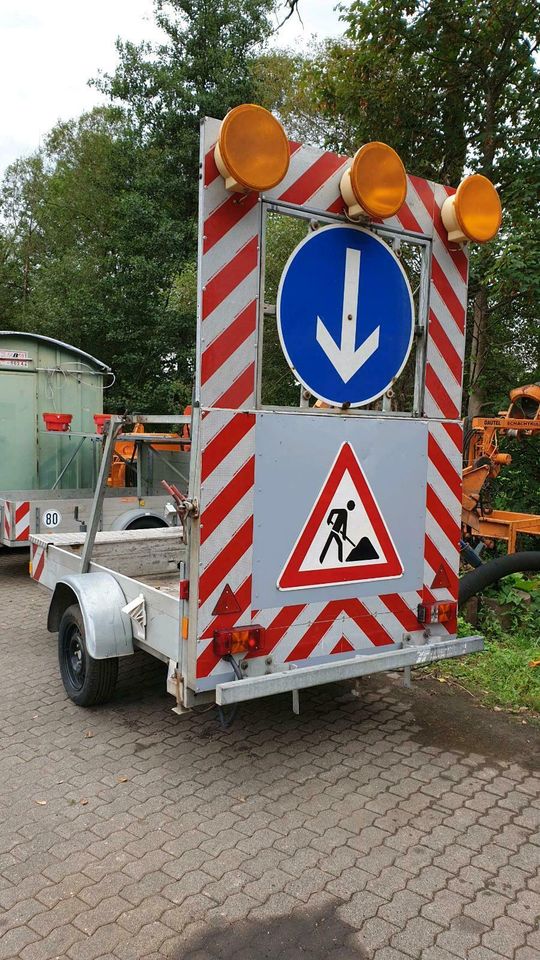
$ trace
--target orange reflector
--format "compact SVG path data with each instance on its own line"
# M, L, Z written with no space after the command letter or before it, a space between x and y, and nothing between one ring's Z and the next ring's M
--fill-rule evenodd
M235 595L229 585L226 584L212 612L212 616L241 613L241 607Z
M449 602L447 603L442 603L438 604L438 622L442 623L451 621L457 617L457 604L453 602Z
M363 145L355 154L351 167L346 170L341 179L340 189L350 217L357 218L364 214L374 218L385 219L396 214L405 201L407 189L407 181L405 168L398 154L388 145L377 141Z
M457 603L453 602L446 602L448 603L419 604L417 610L417 618L420 623L425 624L443 623L451 621L457 617Z
M282 125L269 111L255 104L244 104L232 109L223 120L215 150L215 160L219 171L224 178L226 188L234 191L243 192L250 190L259 192L271 189L281 181L287 172L290 159L289 142Z
M188 640L189 624L189 618L183 617L181 623L182 631L182 640Z
M489 179L479 174L474 174L465 178L460 184L455 194L445 200L441 212L443 223L448 233L449 240L458 243L464 243L469 240L479 243L489 242L497 233L502 222L502 211L500 199L496 189Z
M224 629L214 631L213 638L213 649L216 656L223 657L231 654L240 653L248 653L263 652L263 646L265 635L265 628L258 626L251 626L249 627L241 627L230 630Z

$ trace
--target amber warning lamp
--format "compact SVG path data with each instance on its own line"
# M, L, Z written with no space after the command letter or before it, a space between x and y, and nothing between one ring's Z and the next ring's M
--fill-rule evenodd
M455 194L445 200L442 207L441 214L444 226L448 233L449 241L460 244L470 241L485 243L492 239L497 233L501 224L502 214L500 199L496 189L489 179L479 174L473 174L465 178L460 184Z
M290 155L288 139L281 124L269 111L255 104L244 104L232 109L226 116L222 122L214 154L217 167L225 182L226 189L242 193L250 191L263 192L269 190L278 184L285 176L289 167Z
M405 201L407 189L407 181L405 168L398 154L388 145L377 141L364 144L354 156L351 166L346 170L341 179L340 190L347 209L348 216L352 219L360 219L364 217L382 219L390 217L397 213Z

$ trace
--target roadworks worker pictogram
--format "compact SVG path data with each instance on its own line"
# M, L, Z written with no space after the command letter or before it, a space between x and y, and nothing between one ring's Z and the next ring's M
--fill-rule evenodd
M348 563L356 561L373 560L379 559L379 555L375 549L369 537L363 535L357 545L347 535L348 513L356 508L355 500L348 500L346 509L338 508L331 509L326 522L331 526L331 530L320 557L319 563L323 564L332 543L336 544L339 564L343 563L345 544L352 546L352 550L348 549L344 561Z

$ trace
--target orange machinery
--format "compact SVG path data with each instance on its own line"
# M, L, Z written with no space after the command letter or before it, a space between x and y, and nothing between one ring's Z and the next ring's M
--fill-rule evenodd
M115 448L111 468L107 483L108 487L126 487L126 469L137 460L137 446L136 441L117 441ZM190 447L190 429L186 423L183 427L181 435L176 433L166 434L160 433L155 435L156 440L160 440L159 444L150 444L151 448L159 452L171 452L188 451ZM145 432L144 425L140 423L136 423L133 428L133 434L140 434ZM191 414L191 406L187 406L184 411L185 416ZM164 438L169 438L171 442L167 443L162 442Z
M462 522L465 538L476 536L487 540L501 539L506 541L508 554L516 551L516 539L519 532L540 536L540 516L492 509L486 489L488 481L497 477L502 467L511 463L511 455L499 450L499 436L514 438L531 437L540 433L540 383L517 388L510 392L510 407L496 417L474 418L465 433L462 502Z

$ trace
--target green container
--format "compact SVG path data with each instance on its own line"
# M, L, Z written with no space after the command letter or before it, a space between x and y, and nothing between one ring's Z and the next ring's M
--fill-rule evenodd
M103 411L103 387L113 380L110 368L95 358L72 346L44 336L22 332L0 331L0 491L22 491L51 489L77 449L81 445L71 464L66 469L56 489L80 489L93 487L98 456L96 430L93 415ZM70 432L48 432L43 417L44 413L71 414ZM90 434L84 441L81 434Z

